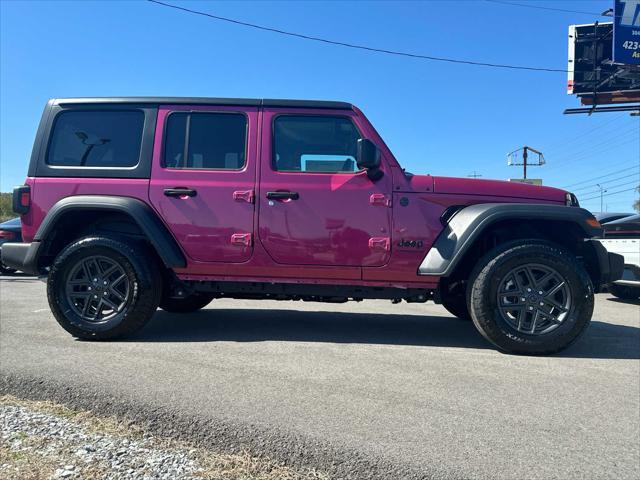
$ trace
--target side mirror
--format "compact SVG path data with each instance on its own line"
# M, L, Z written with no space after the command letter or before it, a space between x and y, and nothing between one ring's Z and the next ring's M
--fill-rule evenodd
M369 178L375 181L382 177L382 172L380 169L381 162L379 149L371 140L365 139L358 139L357 144L357 151L356 158L357 166L367 170L367 174Z

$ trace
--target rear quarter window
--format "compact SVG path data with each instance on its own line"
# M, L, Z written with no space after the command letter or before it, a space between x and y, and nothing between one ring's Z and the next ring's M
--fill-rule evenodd
M62 112L56 117L51 137L50 144L46 159L46 163L51 166L68 167L127 168L135 167L139 162L145 116L142 111L84 111L76 111Z

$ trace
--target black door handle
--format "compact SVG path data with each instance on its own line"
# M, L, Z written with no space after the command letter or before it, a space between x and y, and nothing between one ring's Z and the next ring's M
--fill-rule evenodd
M194 197L198 194L196 190L183 187L178 187L174 188L170 188L164 189L164 195L170 197L180 197L185 196L190 197Z
M299 193L297 192L281 191L276 191L274 192L267 192L266 196L268 200L269 199L275 199L279 200L288 199L295 200L299 199Z

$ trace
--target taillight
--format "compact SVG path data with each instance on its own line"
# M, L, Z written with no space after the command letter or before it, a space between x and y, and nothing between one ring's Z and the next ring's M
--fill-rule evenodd
M13 192L12 201L12 208L14 212L21 215L25 214L29 211L30 207L31 200L30 195L30 186L26 185L22 185L14 188Z
M15 232L0 230L0 240L6 240L4 241L16 239L16 235L17 236Z

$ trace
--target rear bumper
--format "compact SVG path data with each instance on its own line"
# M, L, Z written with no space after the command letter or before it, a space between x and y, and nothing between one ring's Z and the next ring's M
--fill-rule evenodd
M1 250L1 255L2 263L10 267L21 271L25 273L35 275L39 274L38 265L38 254L40 246L40 242L34 242L30 243L3 243Z
M624 257L618 254L609 252L606 249L599 241L595 239L590 240L594 248L597 255L600 277L594 286L597 292L601 291L603 286L613 282L622 278L624 270Z

